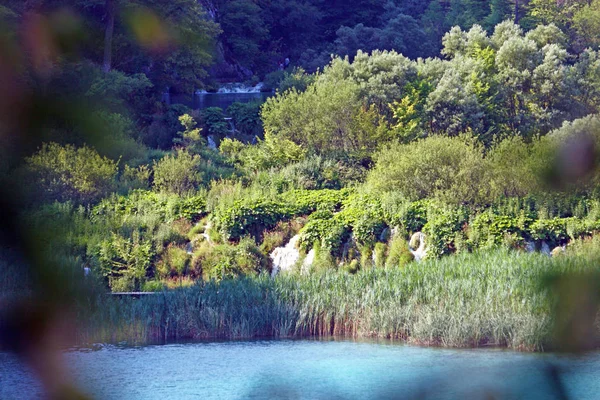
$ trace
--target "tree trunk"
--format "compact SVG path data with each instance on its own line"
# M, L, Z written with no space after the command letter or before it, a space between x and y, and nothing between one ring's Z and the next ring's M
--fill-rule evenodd
M106 0L105 6L106 12L106 24L104 44L104 49L103 70L105 73L111 71L112 57L112 42L113 38L114 28L116 9L116 0Z

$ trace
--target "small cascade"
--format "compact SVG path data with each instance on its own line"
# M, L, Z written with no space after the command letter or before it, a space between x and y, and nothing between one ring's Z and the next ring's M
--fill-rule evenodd
M217 150L217 145L212 135L207 136L208 146L210 149Z
M224 94L233 94L254 93L259 93L263 90L263 85L264 84L260 83L255 86L247 86L243 84L229 84L222 87L218 89L217 93Z
M229 117L224 118L224 120L229 123L229 133L232 135L234 135L236 131L235 122L234 124L233 118Z
M302 266L301 272L303 275L307 275L309 273L315 258L316 253L314 249L311 249L308 253L303 261Z
M541 244L540 252L545 255L550 256L551 256L551 250L547 242L545 241L544 240Z
M209 221L206 226L205 225L204 231L201 235L208 244L212 245L213 243L208 233L209 231L212 227L212 221Z
M536 248L535 247L535 242L531 241L527 241L526 243L525 241L525 250L527 253L531 253L535 252Z
M415 232L412 236L409 242L409 250L413 255L416 261L421 261L426 256L427 252L425 240L425 235L421 232ZM420 245L415 249L417 243Z
M287 271L291 270L294 266L300 259L300 253L297 247L297 244L300 237L299 235L295 235L285 246L274 249L270 255L273 265L272 276L276 276L280 271Z

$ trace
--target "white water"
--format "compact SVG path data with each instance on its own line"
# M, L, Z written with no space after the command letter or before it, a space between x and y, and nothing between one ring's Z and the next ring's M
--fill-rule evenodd
M412 243L416 240L420 241L419 242L419 247L416 249L411 248L409 244L409 248L410 252L414 255L415 261L420 261L426 256L427 252L427 251L425 243L425 236L422 232L418 232L412 235L410 242L408 243Z
M209 148L215 150L217 149L217 146L215 141L211 134L210 136L207 137L208 145Z
M316 253L314 249L311 249L306 256L303 262L302 267L302 274L308 274L313 263L315 258Z
M247 86L241 83L232 83L219 88L216 93L221 94L233 94L256 93L261 93L263 88L263 83L259 83L255 86ZM199 90L194 93L199 94L208 94L212 93L204 90Z
M295 235L285 246L274 249L270 256L273 263L272 276L276 276L279 272L291 270L294 266L299 260L301 256L297 246L298 241L300 237L299 235Z

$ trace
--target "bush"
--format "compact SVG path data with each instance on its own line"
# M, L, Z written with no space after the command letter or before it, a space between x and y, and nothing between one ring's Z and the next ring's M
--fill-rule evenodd
M406 239L400 235L395 235L390 241L388 254L385 260L385 268L394 268L403 267L415 259L409 248Z
M213 214L213 220L216 228L229 240L236 240L247 234L259 238L265 230L272 229L279 221L285 221L298 216L308 215L318 209L334 209L341 206L342 202L348 195L348 191L321 190L323 191L293 191L284 193L273 199L262 198L256 199L248 199L244 198L235 201L230 205L225 205L216 209Z
M183 276L187 271L190 265L191 256L183 249L179 248L180 247L169 246L156 265L156 270L159 275L164 278L179 276Z
M362 180L366 174L366 168L358 162L351 160L340 160L328 159L318 156L313 156L276 170L263 171L256 175L254 179L255 184L265 187L272 187L279 191L298 189L310 190L333 189L338 190L351 184Z
M201 160L199 156L190 154L187 150L179 149L174 154L165 156L164 158L154 164L154 187L159 191L183 195L195 190L199 187L202 181L202 175L199 170Z
M185 114L189 114L191 111L187 106L179 104L175 104L168 107L168 108L164 113L155 115L153 121L146 131L142 135L142 139L143 143L150 147L166 150L172 149L173 144L173 140L178 137L178 133L181 129L181 124L179 120L179 117Z
M486 193L488 185L484 178L483 148L471 138L465 137L456 137L434 136L408 144L393 144L376 155L376 166L369 174L368 184L377 191L386 192L397 191L407 199L416 200L427 198L434 198L453 204L461 204L465 203L478 204L487 200Z
M289 140L266 133L264 140L259 141L257 145L245 145L241 142L235 139L223 139L219 148L221 153L227 156L244 170L249 171L259 171L275 167L281 167L304 159L306 152L302 147Z
M433 203L428 209L427 223L423 226L423 231L426 235L427 239L427 257L437 257L454 252L456 248L455 242L457 237L457 233L461 232L463 225L468 221L468 210L462 207L449 206Z
M213 135L221 137L225 136L229 133L230 129L229 124L224 120L225 116L222 109L217 107L208 107L210 108L203 109L200 113L200 121L203 132L207 135Z
M205 242L201 243L198 249L194 252L192 260L192 266L193 270L197 275L201 275L206 280L220 280L232 278L250 274L257 274L264 271L270 273L270 266L269 261L261 252L252 239L245 238L240 241L238 245L222 244L213 246Z
M109 285L113 291L122 291L139 290L145 279L147 271L151 265L151 260L153 256L152 246L150 242L141 238L138 234L134 234L131 238L126 238L113 233L110 239L103 241L98 247L96 251L96 255L103 273L109 279Z
M546 241L549 246L556 246L565 243L569 238L567 230L567 225L568 219L555 218L546 220L541 219L532 223L531 228L531 237L537 241Z
M381 268L385 267L386 259L386 254L388 249L386 244L384 243L376 243L373 252L374 263L377 268Z
M236 130L242 135L247 137L247 139L252 140L253 138L262 134L263 130L262 122L260 118L260 111L262 104L259 102L254 102L244 103L236 102L227 108L227 113L233 120Z
M529 214L522 212L518 216L500 215L493 213L491 209L476 216L469 224L469 241L476 247L491 247L503 244L511 244L520 248L522 244L520 239L528 238L529 234L529 229L533 221ZM508 238L512 238L511 243L507 243Z
M353 153L371 152L380 141L389 139L385 123L375 109L364 109L359 93L360 89L357 84L348 80L327 79L317 80L304 92L298 92L295 88L267 100L261 112L266 134L291 141L302 146L311 152L319 154L343 151Z
M127 218L157 215L159 222L171 222L179 219L184 218L192 222L198 220L201 216L205 214L206 206L205 195L200 195L182 198L178 196L140 190L135 190L126 196L114 196L104 200L91 210L91 218L93 222L99 223L102 219L107 220L115 218L119 220L115 225L122 225Z
M152 280L150 281L146 281L142 286L142 291L145 292L161 292L161 291L165 290L165 285L161 282L156 280Z
M115 188L115 178L117 174L117 163L99 155L95 150L85 146L78 148L71 145L62 146L56 143L43 144L40 150L32 156L26 159L26 172L31 175L25 182L30 182L33 187L31 189L41 201L47 202L58 201L73 201L77 203L89 203L94 202L105 196Z

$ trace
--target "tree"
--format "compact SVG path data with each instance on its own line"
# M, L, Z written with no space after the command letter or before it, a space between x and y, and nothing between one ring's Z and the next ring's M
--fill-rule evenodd
M509 19L511 16L513 11L509 0L491 0L490 5L490 11L489 15L483 20L483 25L489 32L498 24L505 20Z
M593 0L575 12L573 18L573 24L578 36L579 41L581 41L581 47L590 47L597 48L600 44L600 0Z
M328 75L324 75L302 93L293 89L268 100L262 111L262 116L265 128L265 133L290 140L305 147L314 153L325 153L334 151L361 152L366 148L374 149L381 135L386 136L385 129L380 128L381 120L372 114L374 110L368 111L363 109L363 104L359 96L359 85L349 80L338 80ZM369 115L371 123L367 124L358 123L360 115L364 116Z

